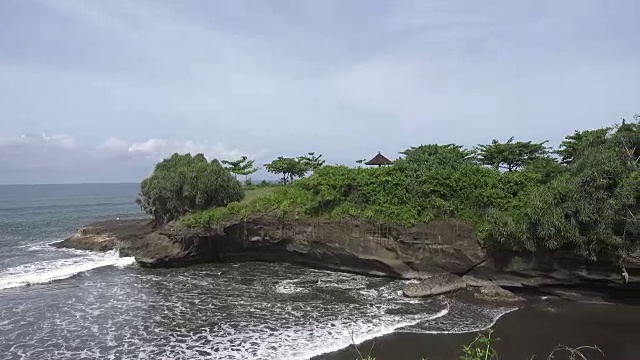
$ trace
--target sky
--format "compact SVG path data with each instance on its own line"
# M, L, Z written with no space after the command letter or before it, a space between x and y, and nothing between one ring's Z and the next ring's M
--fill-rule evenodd
M204 153L208 158L233 159L245 154L261 165L278 156L297 156L312 151L323 154L329 164L348 164L382 153L391 159L410 146L433 143L456 143L470 147L496 139L550 141L553 145L575 130L607 126L640 111L640 0L487 0L415 0L393 1L359 0L184 1L162 0L1 0L0 5L0 184L31 183L136 182L151 174L154 163L175 152ZM255 177L266 177L263 169Z

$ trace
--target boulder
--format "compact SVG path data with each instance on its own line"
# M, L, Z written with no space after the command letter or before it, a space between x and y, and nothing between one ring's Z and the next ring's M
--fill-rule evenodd
M474 293L474 296L480 300L496 302L510 302L523 301L524 299L518 296L507 290L495 285L491 285L489 286L484 286L478 287Z
M70 237L60 242L51 245L55 247L66 248L71 248L80 250L101 251L108 251L120 248L123 242L138 242L141 238L150 233L154 230L151 222L147 219L127 219L125 220L111 220L94 223L81 228Z
M476 277L471 275L463 275L462 278L468 286L472 287L476 287L491 286L495 284L490 280L485 279Z
M438 274L417 282L407 284L403 290L404 295L408 297L424 297L437 295L447 293L461 289L466 288L466 283L461 277L451 274Z

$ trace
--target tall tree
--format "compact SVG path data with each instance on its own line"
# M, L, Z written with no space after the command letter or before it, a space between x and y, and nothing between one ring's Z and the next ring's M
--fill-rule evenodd
M305 155L298 157L298 161L300 161L309 171L314 172L325 164L325 160L321 159L322 158L322 154L317 155L316 156L314 152L310 152Z
M282 174L282 181L284 185L294 180L295 177L302 177L310 170L299 158L295 158L285 157L280 156L274 160L270 163L264 165L266 170L271 173L278 174Z
M584 153L587 148L592 147L596 147L602 145L606 142L607 135L611 132L612 128L608 127L600 129L579 131L577 129L573 134L566 137L561 143L558 150L554 152L561 157L561 162L564 164L568 164L573 162L579 154Z
M225 164L227 169L237 177L237 175L244 175L246 180L248 176L258 171L259 169L258 167L254 167L255 160L249 160L247 156L242 156L241 158L233 161L226 160L222 160L222 163Z
M522 168L527 162L541 157L545 157L549 155L549 149L545 145L548 141L537 143L530 141L518 141L514 142L512 137L507 141L502 143L494 139L491 144L483 145L477 145L475 148L477 159L481 164L490 166L496 169L503 169L510 172Z
M451 144L440 145L440 144L424 144L416 147L414 146L399 153L405 156L400 163L409 163L422 166L456 166L463 162L469 163L473 161L473 152L465 149L461 145Z

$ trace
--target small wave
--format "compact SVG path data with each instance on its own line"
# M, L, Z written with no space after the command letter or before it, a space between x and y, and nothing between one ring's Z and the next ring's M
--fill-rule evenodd
M0 289L5 289L31 285L34 284L42 284L64 279L71 277L77 274L101 267L108 266L112 266L123 267L135 263L134 257L120 257L116 250L99 254L91 253L76 257L30 263L7 269L0 273Z
M57 240L49 240L43 241L36 243L31 243L19 246L18 247L26 250L31 252L34 251L43 251L56 249L50 245L61 241L60 239L55 239Z
M447 315L450 310L448 303L447 307L433 314L416 319L396 322L396 323L378 326L371 328L359 333L357 330L353 331L353 336L347 330L342 337L336 333L323 335L321 345L302 352L295 353L285 357L288 360L293 360L306 359L321 355L330 353L344 349L352 345L359 345L369 340L393 333L399 329L417 324L421 322L433 320Z
M296 280L283 280L275 286L275 290L277 293L286 294L293 294L295 293L306 292L306 289L302 287L295 284Z
M448 334L473 332L485 330L494 326L500 317L511 312L520 309L517 307L493 307L461 303L453 301L449 305L451 311L433 321L423 321L398 329L399 332L430 334Z

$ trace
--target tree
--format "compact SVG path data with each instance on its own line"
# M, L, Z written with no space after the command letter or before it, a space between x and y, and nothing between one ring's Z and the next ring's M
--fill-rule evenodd
M305 168L306 167L309 171L314 172L325 164L325 161L321 159L323 154L317 155L316 156L314 152L310 152L305 155L298 157L298 159L302 164Z
M533 189L510 214L503 214L493 218L492 234L496 241L533 251L539 248L551 250L571 248L588 258L594 260L603 255L617 259L624 274L623 258L640 246L640 171L637 166L640 155L640 125L623 123L613 129L602 144L576 147L566 171L547 185Z
M258 171L259 169L258 167L254 167L255 160L248 160L248 156L243 156L239 159L234 161L222 160L223 164L227 165L227 169L232 173L236 175L245 175L245 182L247 182L247 177L252 174Z
M240 201L244 196L239 181L215 159L210 162L201 153L194 156L189 154L181 155L176 153L169 158L163 160L156 165L153 174L142 181L139 195L137 202L143 211L153 216L156 223L158 225L174 220L187 213L220 206L225 206L234 201Z
M535 175L538 183L541 184L546 184L567 171L567 167L558 162L557 160L551 157L538 157L530 160L526 162L523 168L523 172Z
M471 163L473 160L473 152L465 149L461 145L451 144L442 145L438 144L432 144L424 145L425 144L415 147L411 147L399 153L406 156L399 163L409 163L424 166L424 165L435 166L445 166L447 167L459 165L461 163Z
M274 174L282 174L282 182L285 184L294 180L295 177L303 177L309 170L306 164L303 163L299 158L295 158L285 157L280 156L274 160L270 163L264 165L267 171Z
M580 131L576 130L573 134L568 136L561 142L560 147L555 153L561 157L561 162L564 164L568 164L574 161L577 155L585 152L588 147L591 147L603 145L606 141L606 139L613 128L610 127L600 129Z
M477 145L475 148L477 159L481 164L490 166L496 169L504 169L510 172L522 168L527 162L537 158L548 156L549 150L545 145L548 141L538 143L534 143L530 141L525 142L521 141L514 142L512 136L507 142L502 143L494 139L491 144L485 145Z

